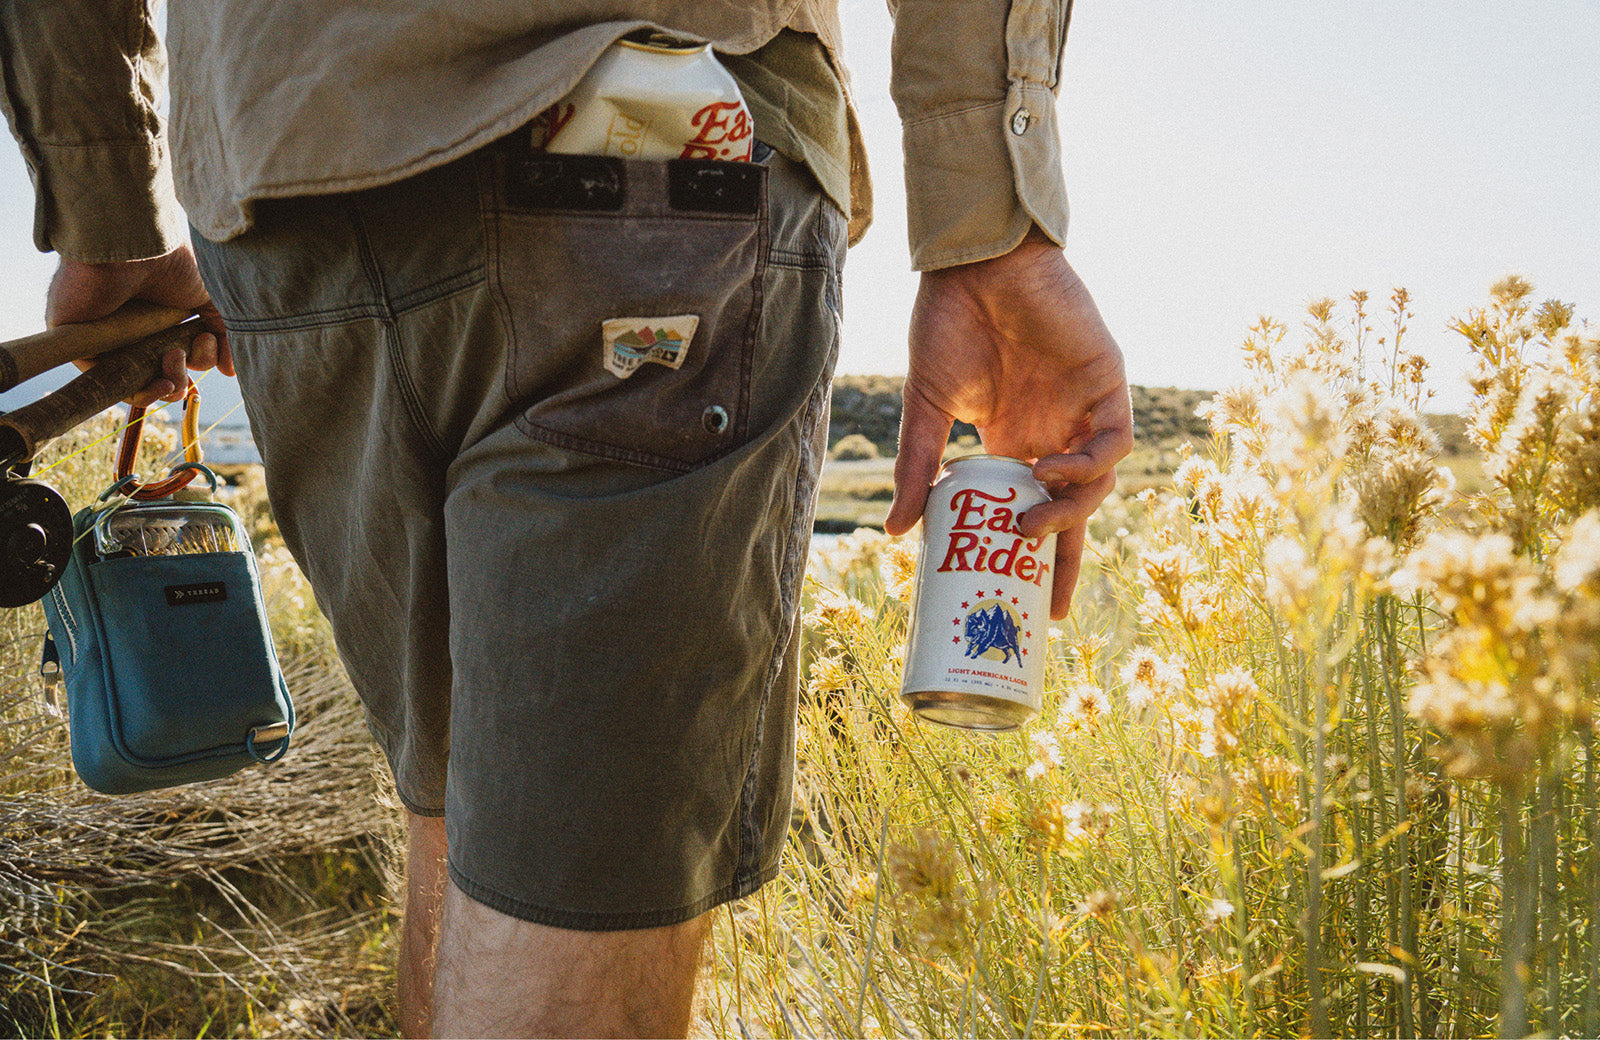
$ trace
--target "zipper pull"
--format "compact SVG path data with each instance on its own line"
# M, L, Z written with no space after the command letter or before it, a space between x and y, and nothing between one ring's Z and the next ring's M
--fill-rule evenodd
M58 719L63 716L59 698L59 688L62 677L61 663L58 648L51 634L47 633L44 640L40 669L40 673L43 678L43 708L46 715Z

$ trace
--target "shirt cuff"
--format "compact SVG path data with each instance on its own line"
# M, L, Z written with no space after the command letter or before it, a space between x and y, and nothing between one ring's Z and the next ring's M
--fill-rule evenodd
M158 139L64 144L34 143L36 190L34 240L38 248L81 263L107 263L163 256L188 240L187 222L174 194L170 160L163 142Z
M925 271L988 259L1005 254L1018 245L1034 224L1058 245L1064 245L1069 218L1054 95L1046 85L1014 80L1009 86L1005 100L926 117L903 125L909 236L913 269Z

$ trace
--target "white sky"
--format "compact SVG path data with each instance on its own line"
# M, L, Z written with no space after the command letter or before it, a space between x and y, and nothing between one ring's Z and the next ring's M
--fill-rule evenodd
M1486 301L1489 284L1513 271L1600 322L1600 5L1592 0L1378 2L1083 0L1075 5L1059 106L1073 216L1067 255L1088 282L1127 358L1131 383L1217 390L1239 377L1239 341L1261 313L1298 326L1308 301L1368 289L1380 314L1392 287L1404 284L1413 296L1409 342L1431 359L1436 405L1460 407L1467 354L1445 322ZM907 267L897 119L887 93L888 14L882 0L843 0L849 65L874 167L879 220L847 265L842 373L904 372L906 327L916 280ZM14 148L0 150L0 338L36 332L52 261L30 246L30 187ZM207 380L208 421L237 400L214 380ZM31 385L0 400L13 407L41 391Z

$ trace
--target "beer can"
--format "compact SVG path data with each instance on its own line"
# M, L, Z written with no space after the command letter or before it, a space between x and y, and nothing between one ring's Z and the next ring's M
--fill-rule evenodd
M533 148L554 153L596 155L636 159L686 159L750 160L754 139L752 117L735 80L716 58L708 44L655 33L626 36L604 51L569 95L540 114L532 123Z
M993 455L969 455L950 460L933 486L923 518L921 551L916 580L901 697L921 719L977 730L1014 729L1039 713L1044 679L1056 535L1024 538L1016 522L1023 512L1050 498L1024 461Z

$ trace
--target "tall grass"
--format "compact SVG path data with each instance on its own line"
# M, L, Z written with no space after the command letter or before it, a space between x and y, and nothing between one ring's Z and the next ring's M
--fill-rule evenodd
M1380 334L1361 293L1344 313L1321 301L1300 334L1264 320L1245 343L1251 378L1212 403L1212 441L1187 453L1170 486L1103 509L1092 540L1099 560L1057 648L1044 716L1021 733L993 738L919 724L895 700L912 562L908 545L869 534L845 541L820 562L836 579L814 588L793 867L759 899L725 914L707 1020L725 1035L1045 1035L1266 1036L1599 1035L1594 687L1600 603L1600 340L1580 333L1566 304L1531 305L1529 285L1511 278L1493 288L1491 306L1456 323L1478 358L1469 431L1485 457L1485 490L1457 492L1425 420L1424 362L1405 348L1407 296L1397 291Z
M72 772L62 705L47 696L37 673L44 622L39 607L0 611L0 1036L370 1035L394 1031L390 1008L391 855L399 808L382 804L376 761L359 708L334 659L327 632L300 575L279 545L262 553L263 586L300 720L291 754L270 769L248 769L224 781L114 798L95 795ZM108 485L116 421L107 414L55 443L34 472L81 507ZM147 422L139 472L157 473L176 439L169 424ZM235 500L257 528L269 527L259 490L247 485ZM206 668L174 646L173 667Z
M1467 429L1483 458L1482 488L1456 488L1426 421L1425 365L1406 348L1407 297L1397 291L1384 318L1368 315L1365 295L1315 305L1301 330L1263 320L1245 342L1249 379L1213 400L1209 440L1184 450L1170 482L1102 508L1072 619L1054 634L1044 715L1018 733L979 735L918 723L896 700L915 547L865 530L817 552L810 581L795 817L786 871L756 897L719 911L697 1029L723 1036L1349 1036L1600 1035L1600 806L1593 729L1600 612L1600 345L1560 302L1534 305L1528 284L1510 278L1456 325L1479 359ZM285 762L220 783L116 800L90 795L70 776L63 729L32 675L43 620L28 610L0 615L0 1025L20 1034L360 1035L390 1032L393 807L384 807L370 747L308 591L281 549L262 544L263 572L304 724ZM101 484L65 463L49 476L85 502ZM258 487L236 498L267 535Z

